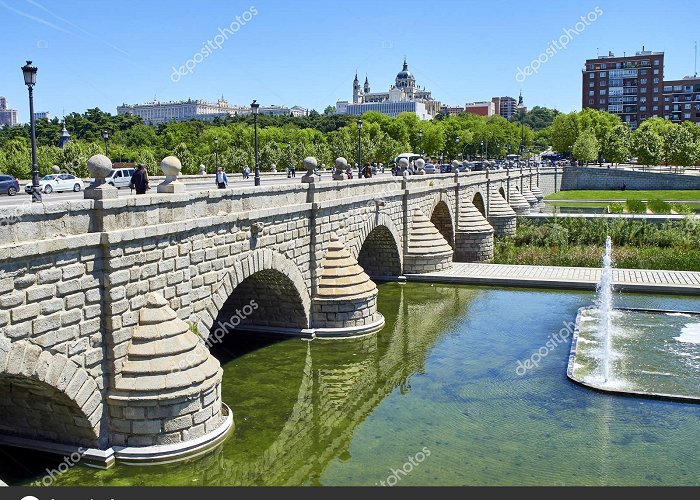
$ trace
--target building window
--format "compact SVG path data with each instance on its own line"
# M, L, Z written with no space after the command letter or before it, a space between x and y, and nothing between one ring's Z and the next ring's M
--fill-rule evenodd
M640 99L640 103L646 103L647 99L646 97L641 97Z
M606 86L607 83L606 80L601 80L600 82L600 86Z
M639 110L641 111L645 111L647 110L646 106L640 106Z
M642 87L640 90L640 93L647 93L647 89L646 87Z
M645 75L647 74L647 70L645 69L641 70L640 71L640 75Z
M606 95L606 91L605 89L601 89L599 92L600 95L602 96Z
M595 82L589 82L589 88L594 88L595 86Z
M660 99L656 96L655 95L652 99L653 102L658 102L659 100Z
M594 96L595 94L596 93L592 90L590 91L589 92L589 96Z
M658 106L653 106L652 109L654 111L658 111Z
M606 73L607 72L600 72L599 75L599 77L604 78L607 76Z
M602 69L606 69L606 64L601 64L600 68Z
M689 113L687 113L683 115L684 117L684 119L689 119L691 118L691 114Z
M589 99L588 104L590 105L594 105L595 100L593 99Z
M594 79L595 77L595 73L589 73L589 79Z
M646 78L642 78L641 80L640 78L640 83L643 84L647 84L648 80Z
M669 105L665 105L664 108L665 111L669 111L670 108Z
M660 60L656 59L658 60L654 60L654 66L659 66L660 64Z
M653 81L654 84L658 84L659 82L659 78L654 78Z
M691 109L691 105L689 104L685 104L684 107L685 110L689 110Z
M682 85L677 85L673 87L674 92L678 92L682 91Z
M606 99L603 98L599 100L599 104L606 104Z

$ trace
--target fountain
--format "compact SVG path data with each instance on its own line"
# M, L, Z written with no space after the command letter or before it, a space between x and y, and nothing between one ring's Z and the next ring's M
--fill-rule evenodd
M700 402L700 387L697 376L700 371L700 312L647 309L614 308L612 245L609 236L606 241L601 277L593 307L584 307L578 311L567 372L568 378L581 385L604 392L678 400L688 402Z
M609 235L606 240L605 251L601 279L597 288L598 295L597 300L600 316L599 326L604 342L604 355L602 359L605 383L609 382L610 370L610 356L613 303L613 284L612 261L612 242Z

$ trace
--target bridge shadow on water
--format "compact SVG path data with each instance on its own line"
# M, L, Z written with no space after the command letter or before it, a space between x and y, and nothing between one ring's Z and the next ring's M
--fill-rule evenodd
M297 338L273 337L236 330L212 347L212 352L221 362L224 372L221 397L232 409L236 427L231 437L213 452L188 462L146 467L116 466L106 471L77 466L57 478L56 485L319 485L324 472L332 462L350 460L350 448L355 432L388 396L395 392L404 393L411 391L411 378L422 373L430 351L467 309L478 292L465 288L388 283L380 286L379 309L386 319L386 327L378 334L352 340L305 340ZM25 484L41 478L46 468L55 467L61 460L53 457L39 459L36 453L12 451L9 457L0 448L0 476L10 484ZM13 455L21 463L9 474L4 469L12 464Z

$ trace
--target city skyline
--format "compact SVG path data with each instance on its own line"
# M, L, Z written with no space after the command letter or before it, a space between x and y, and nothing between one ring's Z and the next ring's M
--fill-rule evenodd
M496 95L517 95L521 90L529 107L546 106L566 112L580 109L581 71L585 60L610 51L630 54L644 46L668 54L664 73L680 78L693 72L693 37L675 34L672 23L662 22L671 13L654 14L655 32L642 32L636 27L650 21L643 2L600 2L596 5L579 2L558 6L555 12L542 1L529 3L527 11L498 0L485 6L438 2L431 5L436 18L466 19L463 29L425 28L423 16L401 20L401 29L395 28L395 8L362 1L332 7L314 0L297 9L271 1L219 3L203 12L183 2L174 2L167 12L147 3L126 11L106 3L89 10L83 2L69 2L58 8L34 0L20 1L0 0L0 9L8 21L4 35L8 53L18 58L0 60L0 91L18 111L18 122L27 122L26 91L18 68L29 58L39 69L35 104L55 116L96 107L113 114L121 103L197 99L216 101L223 93L234 105L245 105L254 99L265 104L298 105L321 112L339 100L351 100L349 83L359 68L362 82L366 72L377 83L393 81L397 65L406 55L414 75L442 104L463 106L467 102L484 101ZM410 1L404 4L409 11L423 4Z

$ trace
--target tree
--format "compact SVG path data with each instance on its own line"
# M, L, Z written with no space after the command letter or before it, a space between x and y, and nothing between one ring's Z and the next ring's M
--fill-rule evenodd
M329 105L324 110L324 115L331 115L335 114L336 110L337 109L333 106Z
M599 150L599 143L593 130L589 129L581 132L573 146L572 151L574 158L580 161L589 162L594 161L598 158Z
M572 149L578 137L578 118L576 113L571 113L557 115L553 122L551 130L551 139L553 149L558 152L568 154L572 152Z
M629 159L630 153L630 140L631 134L627 125L620 123L608 132L602 145L602 155L608 162L615 163L620 163L625 162Z
M637 157L637 161L643 165L656 165L661 162L663 151L663 143L661 137L652 128L643 126L632 132L630 143L630 147L632 155Z
M693 164L695 159L695 145L692 134L685 127L675 124L671 127L667 128L662 137L664 146L664 150L666 161L672 165L685 167Z

